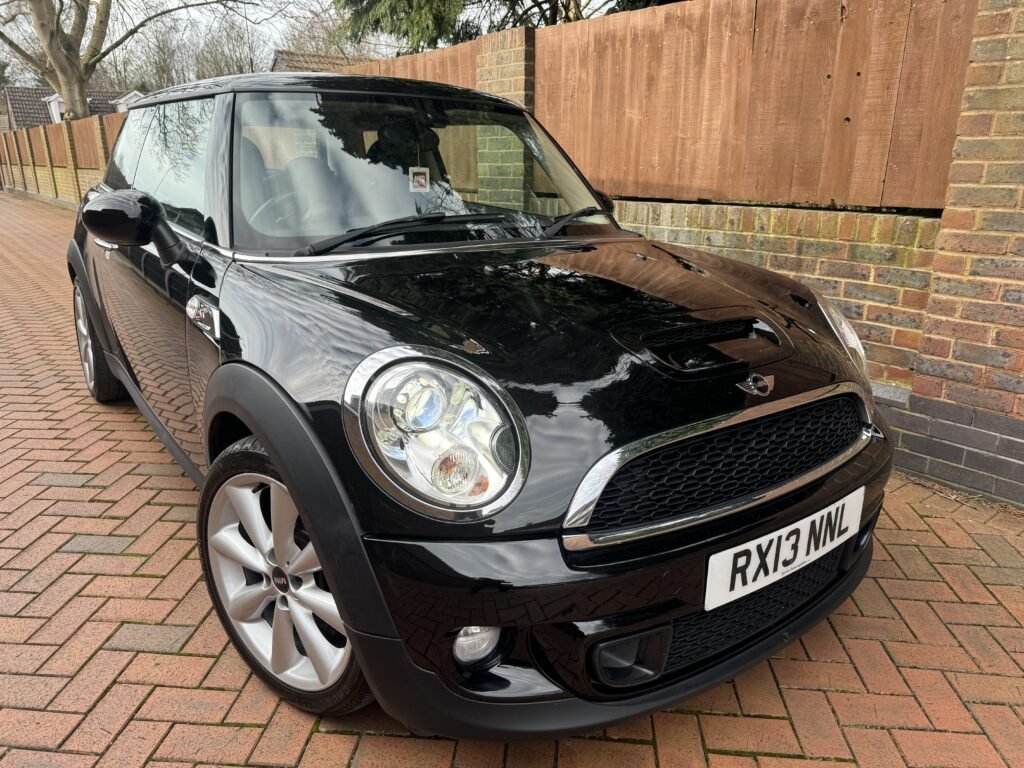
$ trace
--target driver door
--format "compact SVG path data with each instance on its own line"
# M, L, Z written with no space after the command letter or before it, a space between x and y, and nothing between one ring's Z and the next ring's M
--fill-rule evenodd
M163 206L167 219L188 249L189 255L175 264L163 266L153 245L106 248L99 260L102 272L101 289L112 327L139 389L161 423L194 464L202 465L204 458L203 444L190 388L185 307L189 297L191 271L202 255L206 206L205 183L208 138L214 105L213 98L168 103L146 108L151 114L132 186L155 197Z

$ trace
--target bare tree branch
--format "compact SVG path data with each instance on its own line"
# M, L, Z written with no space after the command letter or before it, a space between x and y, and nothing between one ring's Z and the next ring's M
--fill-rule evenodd
M81 58L85 66L95 68L95 64L91 64L92 60L96 58L105 41L110 21L112 0L99 0L89 42Z
M67 113L82 117L89 115L87 89L100 64L150 25L176 13L217 6L233 11L237 8L255 6L257 0L0 0L0 47L5 46L30 69L43 78L62 96ZM163 68L176 82L194 76L196 44L187 55L173 42L163 50L180 60L173 66ZM250 69L256 64L258 46L266 47L262 36L257 45L251 24L247 20L241 28L248 52L246 60ZM273 0L266 12L253 15L272 18L285 0ZM208 58L216 59L216 49L212 39L208 44ZM121 65L119 73L138 72L140 68Z
M47 63L45 59L36 56L30 53L19 45L0 29L0 42L5 45L23 61L32 68L40 73L47 68Z
M100 62L146 26L155 20L173 13L188 9L204 7L215 5L226 5L225 0L201 0L197 2L188 2L156 12L138 22L113 42L92 58L85 61L85 66L93 68ZM254 5L253 0L229 0L233 5Z
M87 26L89 14L89 5L83 0L75 0L74 5L74 11L70 30L67 34L69 47L76 51L80 50L81 45ZM57 18L60 19L62 11L58 11Z

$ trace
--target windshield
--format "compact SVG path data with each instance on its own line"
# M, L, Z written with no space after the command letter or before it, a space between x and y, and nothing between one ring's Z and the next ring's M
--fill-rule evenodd
M354 230L409 216L429 216L396 229L386 226L358 244L371 245L542 237L546 228L565 215L601 204L551 139L528 115L513 108L460 100L387 95L288 92L237 94L234 142L234 239L236 247L263 250L291 250ZM609 216L590 214L568 221L558 235L621 233Z

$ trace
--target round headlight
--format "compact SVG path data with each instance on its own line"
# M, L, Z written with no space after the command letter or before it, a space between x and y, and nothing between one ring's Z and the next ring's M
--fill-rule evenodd
M364 467L385 491L416 510L441 519L456 520L478 519L496 513L512 500L525 479L526 461L525 433L517 410L501 389L473 366L433 349L429 359L417 348L397 348L372 355L357 367L346 389L346 422L350 439ZM419 350L418 359L409 359Z
M858 366L867 380L868 375L866 355L863 345L849 320L842 312L838 306L820 294L816 294L820 308L833 331L847 350L851 358Z

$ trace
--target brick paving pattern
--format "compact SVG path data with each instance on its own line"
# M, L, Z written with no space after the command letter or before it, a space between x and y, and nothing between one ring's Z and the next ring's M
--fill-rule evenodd
M877 535L876 557L868 579L834 615L770 661L674 709L580 738L508 745L415 738L375 706L349 717L319 719L280 703L243 665L211 612L194 547L195 490L131 405L97 406L82 383L73 334L70 290L63 257L73 218L67 211L0 194L0 592L0 768L223 765L493 768L634 766L740 768L858 765L868 768L1024 766L1024 519L1011 510L958 502L955 496L895 477Z

